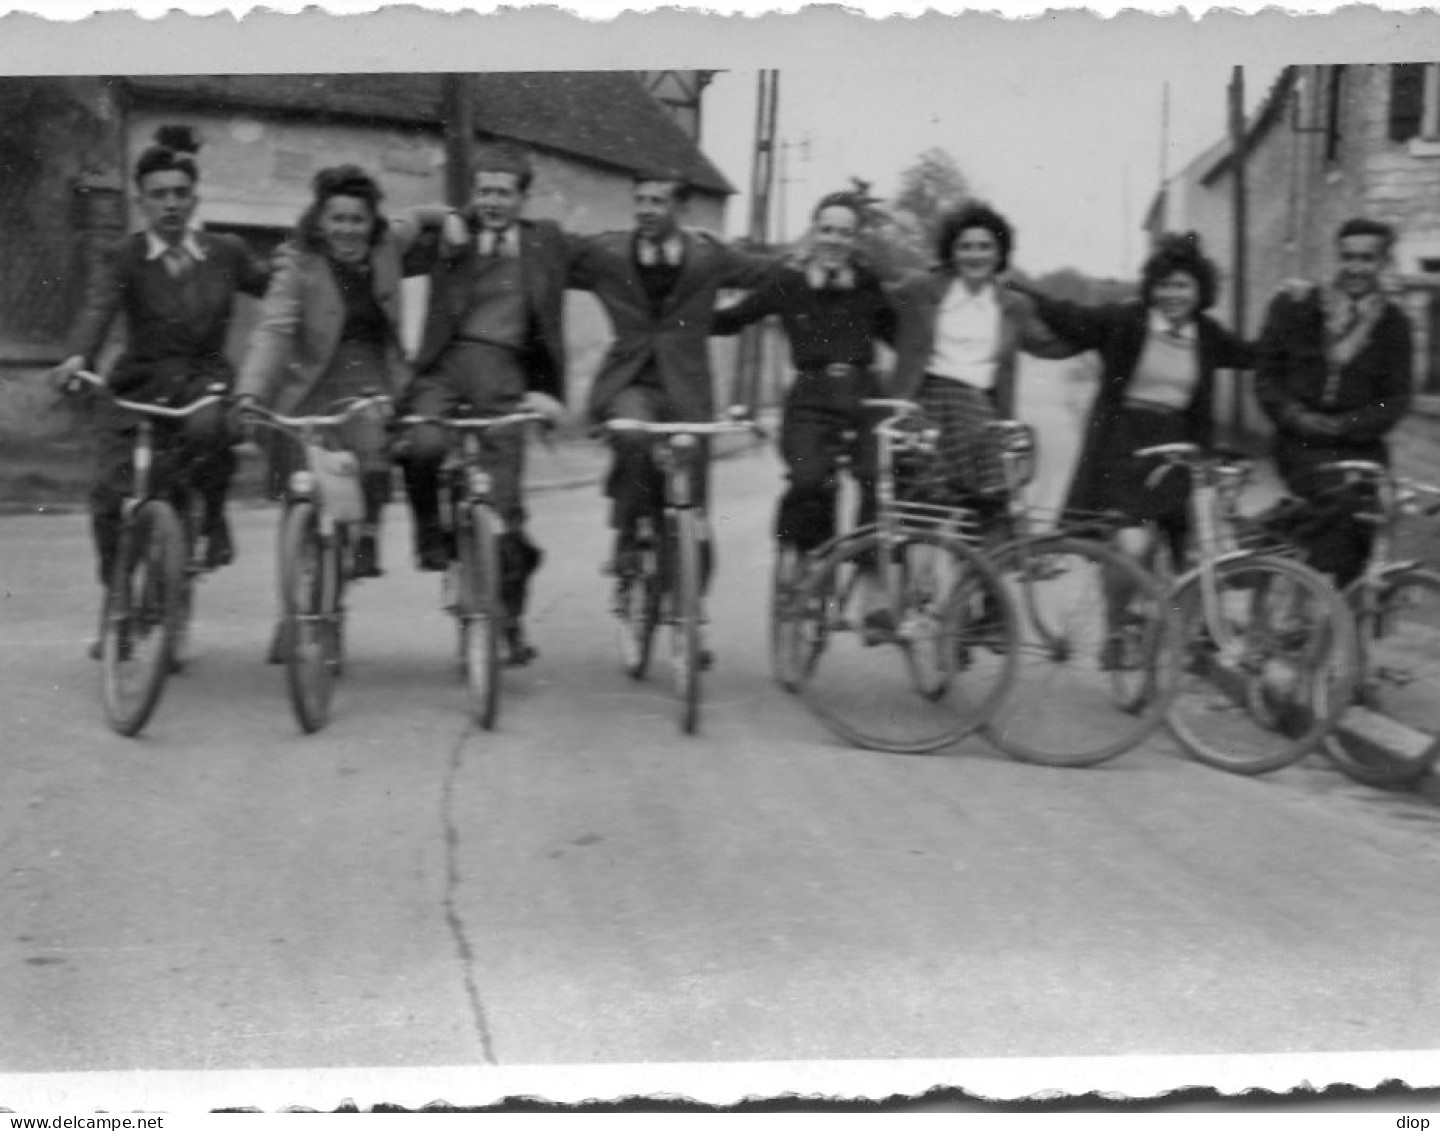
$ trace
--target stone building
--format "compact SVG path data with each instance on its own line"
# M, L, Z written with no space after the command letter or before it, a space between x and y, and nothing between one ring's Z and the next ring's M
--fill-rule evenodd
M1362 214L1392 224L1399 232L1391 287L1402 297L1416 330L1416 392L1440 396L1440 63L1287 66L1247 123L1244 160L1248 238L1244 330L1257 333L1269 298L1286 278L1324 279L1333 269L1334 232L1345 219ZM1218 309L1228 321L1232 308L1233 250L1233 161L1229 139L1220 139L1171 178L1150 213L1149 229L1195 230L1222 268L1225 282Z
M311 177L321 167L352 161L378 176L390 210L445 198L442 75L369 74L0 78L0 300L0 431L30 431L45 425L34 409L37 372L57 361L93 249L137 226L128 171L161 123L190 124L202 140L199 222L208 229L237 233L263 252L285 236L308 200ZM537 168L528 212L584 234L630 226L632 177L641 170L683 176L695 189L686 222L720 232L727 198L735 190L697 146L702 82L682 72L614 72L481 73L468 76L477 140L504 140L525 147ZM567 311L572 397L579 401L608 341L607 321L590 296L575 294ZM253 310L237 324L231 352L242 351Z

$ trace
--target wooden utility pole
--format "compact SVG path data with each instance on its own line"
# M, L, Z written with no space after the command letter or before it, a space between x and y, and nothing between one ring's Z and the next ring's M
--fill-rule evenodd
M458 208L467 205L471 199L474 137L475 133L473 91L469 74L445 74L442 78L442 114L445 148L445 182L447 203Z
M761 70L758 75L755 138L753 151L747 236L753 249L761 249L769 245L772 196L775 180L776 136L778 108L779 70ZM767 329L762 324L747 327L740 336L736 357L735 387L733 401L747 406L753 414L766 405L768 399L764 379Z
M1242 66L1233 66L1229 92L1229 119L1231 142L1232 207L1233 218L1232 331L1239 337L1245 337L1246 310L1247 240L1246 144L1244 106L1244 75ZM1231 384L1231 419L1232 441L1238 440L1243 433L1245 425L1245 411L1240 374L1234 371Z

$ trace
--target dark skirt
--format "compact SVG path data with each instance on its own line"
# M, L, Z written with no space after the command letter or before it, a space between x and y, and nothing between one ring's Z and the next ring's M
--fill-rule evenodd
M1193 440L1189 418L1180 411L1156 410L1126 406L1117 412L1102 444L1087 452L1066 507L1077 512L1117 511L1136 523L1156 521L1170 528L1183 529L1187 523L1188 477L1180 468L1170 471L1152 487L1146 481L1159 465L1159 460L1135 457L1134 452L1145 447Z

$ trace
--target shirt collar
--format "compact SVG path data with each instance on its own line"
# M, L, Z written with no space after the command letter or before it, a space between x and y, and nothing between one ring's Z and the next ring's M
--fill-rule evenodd
M654 241L637 234L636 239L637 258L644 264L645 248L657 248L663 257L664 263L669 266L679 266L684 256L684 242L681 234L678 230L673 232L664 241Z
M518 255L519 247L517 224L512 224L503 229L497 230L482 228L476 237L476 248L481 255L492 255L509 258Z
M976 292L972 292L959 278L955 278L948 289L943 304L950 307L973 306L984 308L998 306L997 289L993 283L987 283Z
M196 229L187 227L179 245L197 262L207 259L205 253L196 236ZM156 234L152 229L146 229L147 251L146 260L154 260L163 257L170 245Z
M1167 334L1172 337L1177 337L1183 340L1193 340L1197 334L1196 323L1193 318L1182 324L1177 328L1157 310L1153 308L1149 311L1148 320L1148 327L1150 332L1158 334Z
M828 284L831 289L849 290L854 288L856 280L854 265L847 262L836 268L829 268L812 259L804 266L808 285L815 290L825 289Z

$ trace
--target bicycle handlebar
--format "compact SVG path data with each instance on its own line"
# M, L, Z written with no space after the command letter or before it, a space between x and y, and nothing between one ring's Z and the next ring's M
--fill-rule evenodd
M166 419L184 419L207 407L224 401L226 397L223 386L217 384L209 387L210 391L184 406L176 407L146 402L133 401L119 396L102 377L90 371L78 370L68 379L85 383L106 394L117 407L143 415Z
M456 417L409 415L400 418L396 423L408 427L425 424L432 424L458 431L470 431L481 432L528 423L548 424L546 416L538 411L529 409L497 416L475 417Z
M258 423L271 425L286 431L302 431L312 428L331 428L339 426L360 412L373 407L386 408L392 403L388 395L379 394L352 399L339 413L298 416L285 415L258 404L247 404L243 411L254 416Z
M632 431L665 436L694 435L709 435L740 432L750 432L758 436L765 435L762 426L755 420L721 420L705 422L656 422L625 418L612 418L601 425L604 430L612 432Z

